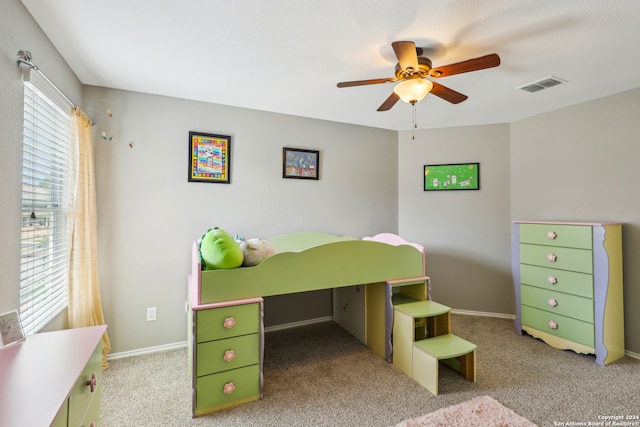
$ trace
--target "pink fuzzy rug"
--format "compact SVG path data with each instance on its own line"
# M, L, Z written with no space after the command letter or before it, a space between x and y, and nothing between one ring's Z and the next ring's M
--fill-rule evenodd
M415 418L403 421L394 427L443 427L460 426L471 427L475 426L482 427L536 427L536 424L520 416L510 409L505 407L494 399L488 396L480 396L468 401L455 405L440 409L434 412Z

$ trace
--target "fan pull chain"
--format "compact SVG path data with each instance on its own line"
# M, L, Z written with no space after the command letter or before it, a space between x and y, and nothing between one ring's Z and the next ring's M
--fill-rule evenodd
M413 104L412 102L413 112L413 123L412 136L412 140L415 140L415 129L417 128L416 117L416 102L414 102Z

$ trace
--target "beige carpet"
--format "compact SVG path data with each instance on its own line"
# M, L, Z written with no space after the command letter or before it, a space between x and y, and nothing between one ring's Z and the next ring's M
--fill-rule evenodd
M535 424L517 414L510 409L504 406L489 396L480 396L465 402L447 407L422 416L404 421L396 425L396 427L448 427L452 426L479 427L537 427Z
M560 424L598 422L602 417L614 414L637 415L640 392L640 360L628 356L605 367L596 365L594 356L555 349L536 339L515 334L512 320L452 314L452 330L459 336L477 344L477 383L469 382L451 368L440 369L439 394L434 396L392 364L387 363L343 329L331 322L265 333L264 399L196 418L191 418L191 386L186 348L114 360L103 374L103 391L101 405L101 426L106 427L200 427L317 427L386 427L482 396L489 396L539 426L552 427Z

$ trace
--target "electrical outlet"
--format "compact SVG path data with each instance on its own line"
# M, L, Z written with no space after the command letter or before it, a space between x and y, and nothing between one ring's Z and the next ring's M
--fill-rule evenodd
M157 313L156 307L147 307L147 321L156 321L156 317Z

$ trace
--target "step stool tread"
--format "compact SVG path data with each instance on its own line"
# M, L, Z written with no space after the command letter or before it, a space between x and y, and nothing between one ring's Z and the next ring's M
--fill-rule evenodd
M450 312L450 307L437 303L431 300L425 300L421 301L395 305L393 309L399 310L415 318L432 317Z
M453 334L446 334L414 342L413 346L439 359L448 359L464 355L474 351L477 347L476 345Z

